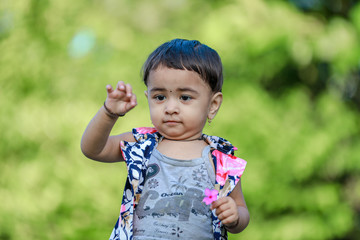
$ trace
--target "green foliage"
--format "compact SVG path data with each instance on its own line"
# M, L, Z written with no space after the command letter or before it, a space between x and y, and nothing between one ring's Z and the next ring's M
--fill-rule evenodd
M242 182L244 191L252 219L250 225L242 234L245 239L318 239L330 239L336 236L343 236L353 228L354 211L350 202L343 199L347 197L343 192L348 180L343 177L355 177L359 171L359 167L357 163L358 145L359 141L352 141L352 135L357 126L357 114L352 113L338 101L336 96L328 95L322 96L318 103L312 104L303 90L295 90L279 101L271 98L258 89L250 86L233 87L238 95L230 100L239 104L236 110L229 108L224 108L214 123L217 127L216 132L221 131L235 144L240 147L237 154L249 160L248 166ZM350 158L342 156L345 152L354 157ZM225 130L222 124L227 126Z
M226 138L239 148L237 155L247 160L248 164L242 182L245 196L251 216L250 225L242 234L230 235L230 239L355 239L360 233L360 163L359 112L341 98L349 82L349 76L357 70L360 57L360 4L354 5L347 19L336 16L325 21L321 16L302 13L287 1L168 1L162 0L150 1L67 1L29 1L5 1L0 6L0 108L2 112L0 148L0 240L19 239L107 239L118 215L126 171L124 164L106 164L89 161L80 152L80 140L87 123L101 106L106 95L105 86L123 80L132 84L140 104L126 116L126 121L114 129L114 134L151 124L144 94L145 86L141 81L140 69L148 54L161 43L176 37L180 38L197 39L216 49L222 57L225 69L224 102L218 115L210 127L206 127L205 132ZM319 91L313 90L322 78L318 65L324 63L328 66L328 74Z

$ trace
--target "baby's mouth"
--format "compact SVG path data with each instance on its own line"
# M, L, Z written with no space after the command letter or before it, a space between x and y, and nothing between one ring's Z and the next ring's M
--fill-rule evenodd
M172 125L180 123L180 121L174 120L165 120L164 123Z

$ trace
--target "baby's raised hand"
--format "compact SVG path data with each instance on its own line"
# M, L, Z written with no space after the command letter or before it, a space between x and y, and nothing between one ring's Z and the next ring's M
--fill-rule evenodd
M211 206L211 210L216 209L216 214L218 217L222 222L224 224L229 227L233 227L237 225L239 218L238 208L235 201L231 197L227 197L219 198L219 199L213 202Z
M107 91L107 98L105 103L107 108L109 111L118 115L123 115L125 114L137 105L136 95L132 92L132 88L130 84L126 84L122 81L119 81L117 84L115 89L113 89L111 85L107 85L106 87Z

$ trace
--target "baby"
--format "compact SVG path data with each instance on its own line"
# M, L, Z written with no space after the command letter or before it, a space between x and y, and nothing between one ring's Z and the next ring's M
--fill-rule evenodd
M105 103L90 122L83 135L81 149L88 158L104 162L113 162L126 161L128 174L119 217L111 235L110 240L130 239L227 239L227 232L238 233L245 229L249 222L249 214L242 191L240 179L247 162L234 156L235 147L225 139L204 134L203 129L207 121L211 122L217 114L223 99L222 89L223 79L221 59L216 51L198 41L192 41L181 39L175 39L159 46L148 58L143 67L143 80L148 89L144 92L148 101L153 127L135 128L131 131L110 137L110 132L116 122L126 121L125 115L138 104L131 85L120 81L115 88L107 84L107 97ZM215 201L208 207L203 201L205 192L213 194L205 199L217 194Z

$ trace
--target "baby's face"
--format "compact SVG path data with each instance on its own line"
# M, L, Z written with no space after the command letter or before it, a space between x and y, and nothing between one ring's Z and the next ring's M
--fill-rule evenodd
M164 67L160 67L150 72L147 83L148 89L146 93L148 100L152 122L156 129L165 137L170 139L183 140L196 138L201 136L203 128L206 122L211 106L213 94L207 83L201 79L197 73L192 71L173 69Z

